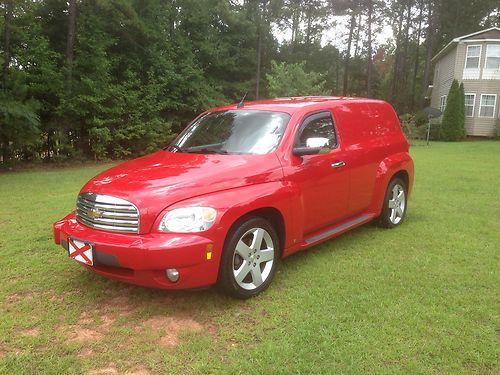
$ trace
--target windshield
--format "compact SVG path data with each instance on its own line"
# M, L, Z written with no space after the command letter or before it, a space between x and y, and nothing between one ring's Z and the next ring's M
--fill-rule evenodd
M169 148L178 152L203 153L234 154L266 154L275 150L281 139L291 115L280 112L249 110L229 110L209 113L192 123L180 137Z

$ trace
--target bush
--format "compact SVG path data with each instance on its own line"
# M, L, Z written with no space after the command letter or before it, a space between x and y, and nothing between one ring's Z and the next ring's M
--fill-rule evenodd
M403 132L408 141L416 140L421 139L426 139L426 132L427 128L426 123L421 122L421 117L417 114L412 114L408 113L400 116L400 121Z
M466 134L465 131L465 101L463 85L459 85L457 80L454 80L451 87L447 98L446 107L443 116L441 125L440 138L446 141L459 141L464 139Z
M271 61L271 70L269 74L266 74L266 78L269 84L269 93L271 97L322 95L328 94L325 88L325 81L322 74L314 72L304 72L305 63L304 62L296 64L278 63Z

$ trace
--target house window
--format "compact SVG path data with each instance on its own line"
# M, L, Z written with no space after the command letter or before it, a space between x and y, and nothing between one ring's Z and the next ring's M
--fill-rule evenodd
M481 45L469 45L467 47L466 62L465 69L477 69L479 68L481 52Z
M472 93L472 94L467 93L469 94L465 94L465 113L467 117L473 117L474 115L474 111L476 94Z
M447 96L445 95L441 96L440 99L439 109L443 114L444 112L446 105Z
M497 98L496 94L482 94L481 97L480 107L480 111L479 116L482 117L493 118L495 113L496 103L496 98Z
M500 44L498 45L487 45L486 56L485 69L493 69L495 70L500 69Z

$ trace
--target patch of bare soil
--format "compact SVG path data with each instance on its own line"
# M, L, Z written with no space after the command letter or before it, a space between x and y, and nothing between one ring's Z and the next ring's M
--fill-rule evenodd
M203 331L214 332L213 327L206 325L205 326L194 320L188 317L172 316L154 316L142 323L142 327L150 329L161 334L160 344L167 347L175 347L179 345L179 335L181 331L201 332Z
M20 332L21 336L29 337L33 337L38 336L39 332L38 328L34 328Z
M23 300L29 300L33 299L33 294L30 292L22 292L18 293L14 293L8 296L7 295L6 301L7 303L11 303L11 304L19 302Z
M83 358L85 358L91 356L95 353L93 349L89 348L84 348L79 352L78 357Z
M90 375L112 374L117 374L119 373L114 363L111 363L106 367L95 369L90 370L88 373Z
M108 365L108 366L100 368L90 370L88 373L90 375L95 375L114 374L118 374L120 373L114 363L112 363ZM131 369L127 370L122 374L126 375L153 375L153 373L148 369L144 367L138 367Z
M138 367L136 368L125 371L125 375L153 375L153 372L152 372L148 369L144 367Z
M96 326L89 313L83 312L77 320L76 324L68 327L61 327L60 329L64 335L65 334L69 341L78 342L98 341L104 336L105 336L116 319L117 318L103 314L100 318L101 322Z

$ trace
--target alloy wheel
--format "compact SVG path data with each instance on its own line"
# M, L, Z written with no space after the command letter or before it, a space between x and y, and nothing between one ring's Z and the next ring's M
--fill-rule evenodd
M270 275L273 267L275 247L271 236L264 228L252 228L243 234L237 243L233 256L233 275L236 282L240 287L246 290L252 290L257 288L265 282Z
M403 219L406 206L406 200L404 188L400 184L395 184L392 190L392 195L391 200L390 198L388 202L389 208L389 219L392 224L396 225L400 223Z

